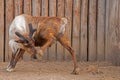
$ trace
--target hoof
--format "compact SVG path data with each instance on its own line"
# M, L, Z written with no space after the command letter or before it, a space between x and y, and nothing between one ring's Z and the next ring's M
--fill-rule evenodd
M76 70L75 68L71 74L78 75L80 73L80 69L78 68L76 68Z
M39 60L37 59L35 59L31 58L32 59L30 60L35 62Z
M43 56L43 52L44 51L40 50L38 52L39 57L42 57Z
M13 72L14 70L14 69L10 67L6 69L6 72Z
M13 69L6 69L6 72L13 72L15 70Z

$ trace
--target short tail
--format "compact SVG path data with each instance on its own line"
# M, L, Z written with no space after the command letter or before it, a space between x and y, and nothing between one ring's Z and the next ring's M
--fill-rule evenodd
M67 24L68 23L68 19L66 18L62 18L63 24Z
M62 21L61 26L59 32L60 34L64 34L65 31L65 27L68 22L67 18L61 18Z

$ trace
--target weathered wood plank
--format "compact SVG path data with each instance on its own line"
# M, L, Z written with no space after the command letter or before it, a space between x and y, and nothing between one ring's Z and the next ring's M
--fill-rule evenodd
M48 0L42 0L41 4L42 2L41 6L42 4L41 8L42 12L41 10L41 16L48 16ZM49 60L49 55L48 50L47 48L44 52L43 59L45 60Z
M64 1L66 0L58 0L57 7L57 16L60 17L64 17ZM62 45L61 47L61 45L58 41L57 43L57 60L59 61L63 61L64 59L64 49Z
M48 0L42 0L42 14L40 15L44 16L48 16Z
M95 61L96 59L96 55L97 57L96 52L96 1L98 0L89 0L89 47L88 45L89 49L89 61Z
M116 0L116 5L115 3L116 7L115 10L116 8L115 15L115 23L113 28L114 30L114 35L116 36L112 37L115 39L113 46L112 44L113 48L112 51L112 55L114 55L112 62L113 60L113 64L118 65L116 66L120 66L120 60L119 62L120 58L120 4L119 6L120 0ZM119 44L117 46L114 44Z
M105 49L104 44L105 46L104 42L105 43L104 39L105 37L104 33L105 33L104 29L105 25L105 0L98 0L98 7L97 11L98 9L97 20L97 60L100 61L104 61L105 57L105 52L104 54L105 50L103 49Z
M109 46L110 48L109 43L110 45L109 38L109 32L108 34L109 30L108 32L109 28L109 16L110 4L110 0L106 0L106 10L105 17L106 15L105 19L106 17L105 23L106 21L105 26L105 60L108 61L108 57L110 52L109 50L110 50Z
M4 60L8 61L10 59L11 55L11 50L9 48L9 27L13 19L14 15L14 4L13 0L6 0L5 3L6 7L5 5L6 10L5 8L6 12L5 10L5 57L6 59Z
M109 34L110 38L109 36L110 40L110 48L109 61L116 65L119 65L120 62L118 62L120 58L120 53L119 55L120 50L119 49L115 44L119 44L118 43L120 40L118 36L120 35L119 31L120 33L119 25L119 21L118 23L119 17L118 19L119 15L118 17L119 13L118 4L119 6L118 2L119 4L118 0L114 0L114 1L111 0L110 7L111 5L110 12L109 18L110 16L109 21L109 25L110 23L109 28Z
M0 46L1 44L0 49L0 61L5 61L4 56L4 0L0 0L0 12L1 10L0 15Z
M56 0L49 0L49 16L56 16ZM56 43L52 45L52 46L48 48L49 54L49 59L52 60L56 60L56 56L57 58L56 53Z
M72 33L71 35L72 23L72 7L73 5L72 4L73 0L65 0L65 17L69 19L67 20L69 20L67 25L66 26L66 33L70 42L71 45L71 37ZM70 53L66 50L65 51L65 60L70 60L71 58L71 57Z
M19 15L23 13L23 0L14 0L15 10L15 16Z
M31 15L32 14L31 9L32 8L31 3L33 1L29 0L24 0L24 13L27 14Z
M106 32L107 34L107 40L106 45L107 43L106 48L107 46L106 60L110 62L114 63L114 59L116 59L114 57L116 53L113 48L115 48L113 46L115 39L114 35L115 36L114 30L116 29L114 29L116 25L115 21L116 19L115 20L116 14L116 0L112 1L114 0L109 0L108 3L109 8L108 6L109 11L108 9L109 13L108 11L109 15L108 13L108 23L107 24L109 25L106 26L107 30Z
M119 30L119 34L118 39L119 37L119 53L120 51L120 5L119 6L118 5L119 9L118 15L119 13L118 18L118 24ZM120 67L120 60L119 62L120 58L120 53L118 58L119 60L118 59L117 63ZM118 4L120 4L120 0L118 0Z
M49 16L56 16L56 0L49 0Z
M73 7L73 22L72 35L72 45L74 50L75 50L77 58L80 60L80 52L79 54L80 50L80 19L81 15L80 17L81 13L80 15L81 11L81 7L80 9L81 4L81 0L74 0L73 4L74 2Z
M85 61L87 61L87 43L88 45L87 40L87 29L88 23L87 25L88 21L88 0L82 0L81 13L81 37L80 50L81 50L80 53L80 60Z
M32 15L35 16L40 16L41 14L41 1L43 0L32 0Z

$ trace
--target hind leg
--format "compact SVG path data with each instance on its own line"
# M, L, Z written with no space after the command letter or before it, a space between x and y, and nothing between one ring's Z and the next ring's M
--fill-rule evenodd
M63 36L58 39L58 40L70 53L72 57L74 64L74 69L72 73L75 74L79 74L79 67L77 61L76 56L74 51L70 45L68 39L67 40L66 36L63 35Z

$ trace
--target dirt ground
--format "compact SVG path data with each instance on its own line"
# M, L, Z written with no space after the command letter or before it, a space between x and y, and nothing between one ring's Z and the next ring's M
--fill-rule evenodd
M75 75L69 74L72 72L73 68L73 64L74 63L65 61L63 62L54 62L38 61L19 61L16 67L14 72L5 72L5 70L4 70L8 64L8 62L0 62L0 80L120 80L120 65L119 67L117 66L113 66L110 64L105 62L99 63L98 62L94 63L83 62L79 62L80 68L80 73L79 75Z

